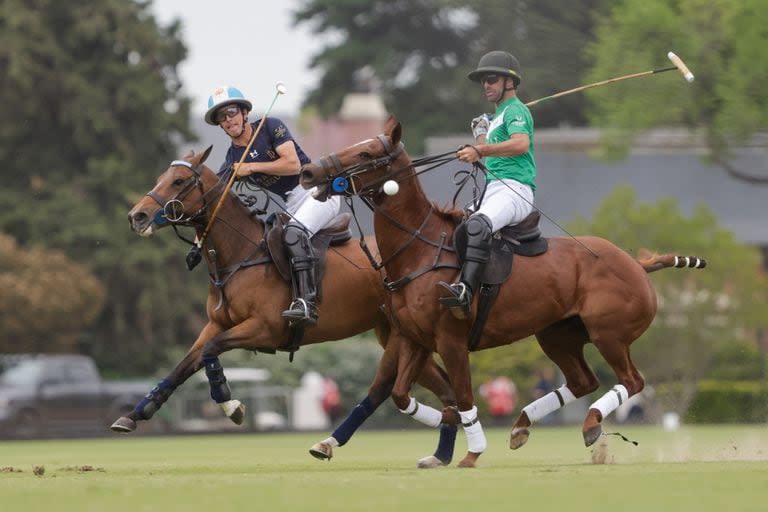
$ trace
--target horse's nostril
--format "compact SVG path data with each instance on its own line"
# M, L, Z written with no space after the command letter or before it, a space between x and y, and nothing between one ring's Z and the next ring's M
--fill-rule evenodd
M136 226L140 226L145 224L148 219L148 215L142 212L137 212L129 215L129 221L132 225Z

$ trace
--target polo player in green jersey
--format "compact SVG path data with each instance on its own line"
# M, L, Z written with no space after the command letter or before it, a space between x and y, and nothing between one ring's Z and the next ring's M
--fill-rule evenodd
M517 89L521 81L520 64L514 56L504 51L491 51L481 58L476 69L468 74L469 79L481 84L487 100L496 106L492 119L486 113L474 119L470 125L477 144L462 148L457 153L457 158L465 162L474 163L485 157L485 165L487 169L487 186L481 205L466 219L467 245L459 282L451 284L440 282L451 294L440 299L441 303L451 308L461 308L466 315L469 310L485 265L490 257L492 234L504 227L522 222L533 210L536 170L534 155L534 125L530 110L517 98Z

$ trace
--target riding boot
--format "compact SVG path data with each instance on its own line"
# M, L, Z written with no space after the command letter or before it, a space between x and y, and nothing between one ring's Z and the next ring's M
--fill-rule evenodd
M317 321L317 259L314 255L310 240L310 233L302 226L295 224L288 224L285 228L283 234L283 240L291 263L293 300L288 310L283 311L282 316L288 319L292 325L301 325L306 326L315 325Z
M450 285L441 281L440 285L450 292L449 296L439 298L440 303L450 308L459 308L464 316L468 315L472 302L474 294L477 290L486 264L489 260L491 251L492 228L490 220L485 215L477 214L470 217L466 222L467 244L462 266L460 280Z

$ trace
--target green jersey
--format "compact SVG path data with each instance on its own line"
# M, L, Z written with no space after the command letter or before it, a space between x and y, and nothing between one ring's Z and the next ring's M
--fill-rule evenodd
M512 179L528 185L535 191L536 167L534 156L534 126L532 117L528 108L515 96L505 101L498 106L489 127L487 142L493 144L508 141L514 133L524 133L528 135L530 142L529 150L521 155L500 157L494 156L487 157L485 164L489 172L487 176L488 181L500 179Z

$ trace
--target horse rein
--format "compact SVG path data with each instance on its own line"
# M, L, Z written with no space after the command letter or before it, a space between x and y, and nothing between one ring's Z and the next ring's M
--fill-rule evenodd
M381 183L392 180L392 176L409 169L414 169L414 174L408 176L409 179L456 159L456 157L445 158L456 153L450 152L411 161L408 165L392 171L392 163L404 152L404 145L401 140L394 149L387 135L381 134L376 137L383 145L386 155L344 168L335 153L331 153L327 158L321 158L318 163L322 169L327 169L326 160L332 163L337 174L327 177L333 190L338 190L334 185L341 184L352 189L346 193L350 209L360 234L360 245L375 270L380 270L402 253L416 240L420 241L437 249L434 259L431 264L416 270L407 275L392 281L386 276L383 283L390 292L401 288L421 275L440 268L461 268L456 264L440 264L439 259L443 251L455 253L455 248L446 245L447 234L442 232L439 243L424 237L422 233L434 212L434 205L430 202L430 207L420 225L415 231L406 227L378 207L371 197ZM350 199L352 195L358 195L370 210L383 216L391 225L409 235L408 239L387 258L377 262L366 243L355 211ZM362 174L385 166L387 175L362 185L356 184ZM428 168L417 172L414 168L429 164L435 164Z

